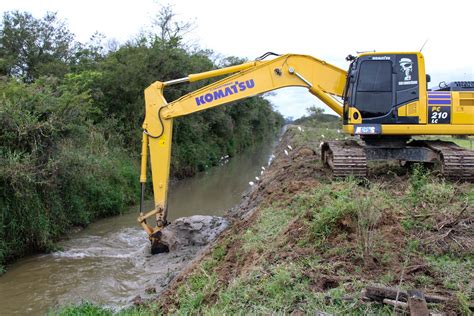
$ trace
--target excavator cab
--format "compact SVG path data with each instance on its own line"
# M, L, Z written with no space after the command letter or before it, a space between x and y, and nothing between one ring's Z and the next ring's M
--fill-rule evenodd
M352 61L348 72L344 97L344 112L343 119L345 123L366 124L420 124L419 116L407 116L399 115L398 110L401 106L418 101L421 93L420 87L426 87L418 79L424 77L420 72L419 61L421 54L411 53L407 54L370 54L362 55Z
M424 57L419 51L402 53L365 53L355 57L351 56L347 58L351 63L347 73L343 99L343 128L346 133L357 136L361 140L342 143L328 142L322 145L322 160L331 167L334 175L343 177L348 175L367 176L367 161L397 161L404 165L408 163L422 163L433 166L439 165L442 174L448 178L467 180L474 180L474 153L462 148L451 142L443 141L423 140L419 138L426 135L474 135L474 86L466 82L455 84L446 84L438 90L427 90L428 77L425 72Z

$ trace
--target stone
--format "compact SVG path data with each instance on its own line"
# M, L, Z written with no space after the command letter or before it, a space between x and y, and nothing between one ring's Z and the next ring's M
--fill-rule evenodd
M132 299L132 304L136 306L139 306L143 304L143 300L140 295L137 295L136 297Z
M227 228L229 224L228 220L222 217L198 215L194 215L194 216L179 218L174 221L161 230L161 242L167 245L171 251L183 248L189 246L202 246L206 245L216 238L223 231Z

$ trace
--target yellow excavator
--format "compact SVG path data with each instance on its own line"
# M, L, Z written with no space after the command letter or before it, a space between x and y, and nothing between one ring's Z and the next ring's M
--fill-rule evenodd
M459 147L452 142L414 140L413 135L474 135L474 81L459 81L441 85L438 89L429 90L427 86L431 76L426 75L424 57L420 52L372 52L354 56L350 55L345 59L351 63L347 72L322 60L310 56L293 54L279 55L267 53L253 61L234 66L191 75L184 78L164 82L156 81L145 90L146 113L143 128L140 181L142 189L139 222L148 234L152 244L152 253L167 252L169 247L160 241L161 229L167 225L167 197L171 152L173 119L179 117L280 88L292 86L304 87L342 117L343 131L349 135L359 135L360 141L329 141L322 144L321 155L323 162L332 169L334 176L341 177L351 175L363 177L367 175L367 160L395 160L407 162L439 163L444 177L465 180L474 180L474 152ZM165 87L176 84L201 80L226 75L225 78L187 94L169 104L162 94ZM150 159L155 208L144 214L143 206L148 154ZM156 226L149 226L146 220L155 216Z

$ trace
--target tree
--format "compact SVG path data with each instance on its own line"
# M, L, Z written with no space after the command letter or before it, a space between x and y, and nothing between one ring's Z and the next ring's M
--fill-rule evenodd
M176 45L180 44L183 36L194 29L194 23L190 22L176 21L176 14L173 10L172 5L165 5L167 6L162 6L158 14L153 20L153 25L158 28L158 34L155 35L159 41L163 44L167 44Z
M70 63L74 63L70 70L73 72L79 72L85 70L95 70L98 66L99 62L103 60L107 54L107 50L104 46L104 42L106 38L105 35L98 32L95 32L90 38L86 44L78 43L74 44L74 58L71 58Z
M0 29L0 74L20 78L25 82L31 82L43 75L48 75L63 76L68 70L69 64L74 56L75 47L74 36L68 29L65 23L57 18L56 13L49 12L41 19L36 19L30 14L25 12L13 11L4 14Z
M319 117L323 115L325 110L319 107L315 107L317 106L313 105L306 109L308 113L310 116Z

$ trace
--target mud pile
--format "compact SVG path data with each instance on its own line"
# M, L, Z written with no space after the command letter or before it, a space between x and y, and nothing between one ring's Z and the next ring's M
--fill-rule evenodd
M194 246L203 246L208 244L216 238L229 224L228 220L222 217L198 215L194 215L194 216L179 218L174 221L162 230L162 234L161 241L168 245L171 251L181 250L185 247Z

